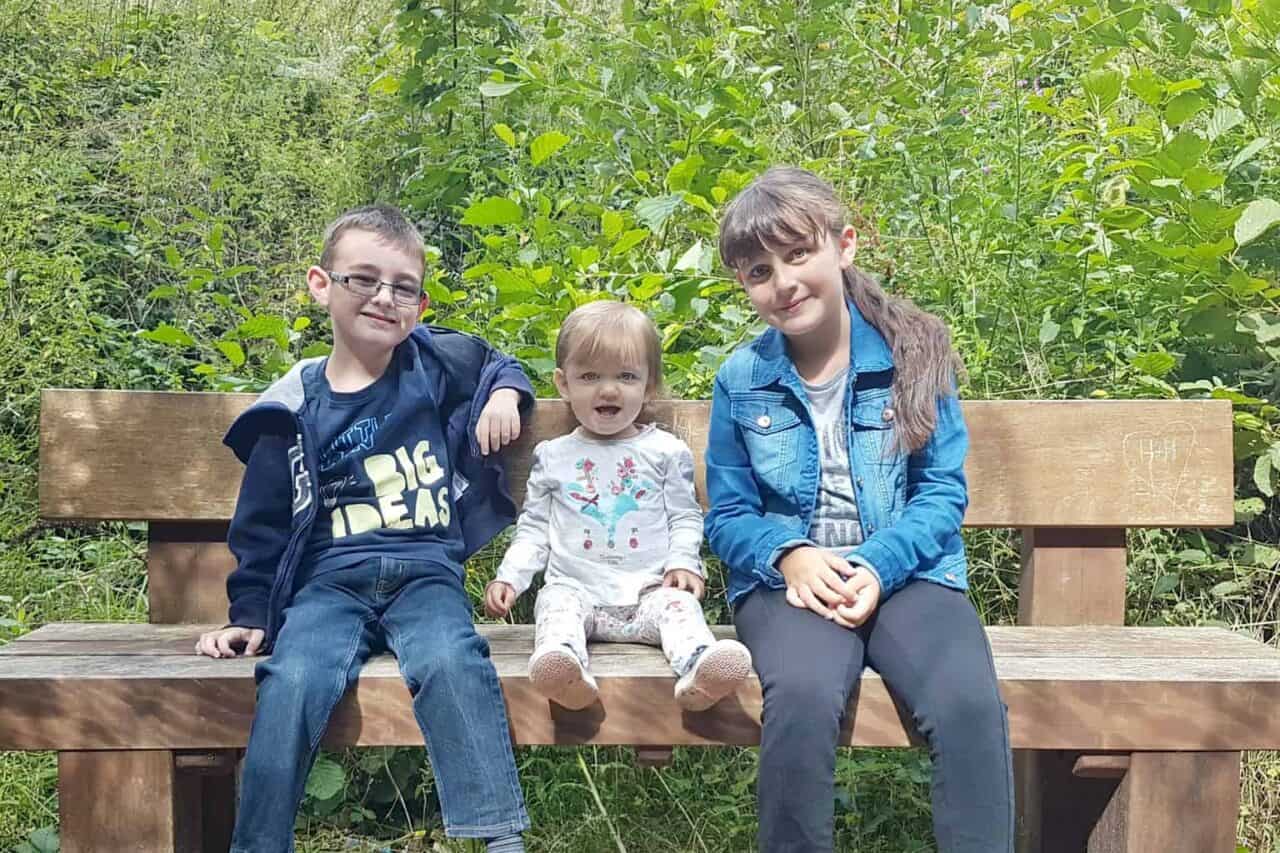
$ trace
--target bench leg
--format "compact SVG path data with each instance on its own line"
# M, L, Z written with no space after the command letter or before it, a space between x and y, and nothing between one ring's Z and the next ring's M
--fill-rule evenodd
M1120 784L1115 778L1081 778L1073 773L1082 754L1074 751L1015 750L1014 755L1017 850L1021 853L1085 853L1090 832L1097 824Z
M178 816L180 799L185 800L175 773L173 754L167 750L150 751L62 751L58 755L61 853L90 853L107 850L128 851L132 853L196 853L197 843Z
M1135 853L1156 849L1162 853L1233 853L1236 849L1236 829L1239 801L1241 754L1237 752L1204 752L1200 753L1133 753L1129 769L1089 840L1088 853Z

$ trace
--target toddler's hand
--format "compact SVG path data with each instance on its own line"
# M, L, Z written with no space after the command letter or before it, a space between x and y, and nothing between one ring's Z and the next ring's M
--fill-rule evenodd
M836 608L840 606L850 607L855 604L854 592L848 585L844 577L855 574L855 568L848 561L829 551L813 546L800 546L786 553L778 562L778 568L787 583L787 601L794 606L811 610L819 615L842 624L846 621L838 617Z
M517 593L511 585L505 582L494 580L485 588L484 605L486 614L492 618L506 618L518 597Z
M705 588L705 582L699 575L689 570L681 569L673 569L666 572L663 579L663 586L689 591L697 599L702 599Z
M207 632L201 635L195 647L196 654L217 658L244 656L254 656L260 653L266 635L263 629L232 626ZM242 651L237 651L237 647L242 647Z
M518 405L520 397L519 392L510 388L499 388L492 392L482 411L477 424L476 435L481 454L486 456L517 439L520 435L521 427Z

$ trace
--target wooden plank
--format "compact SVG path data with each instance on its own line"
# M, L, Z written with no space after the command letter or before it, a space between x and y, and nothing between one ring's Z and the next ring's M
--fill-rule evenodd
M1079 778L1094 779L1119 779L1123 777L1130 767L1131 760L1129 755L1121 754L1111 754L1109 755L1081 755L1076 759L1072 768L1072 775Z
M1237 752L1212 752L1208 753L1134 753L1128 771L1089 839L1087 853L1142 853L1147 850L1168 853L1233 853L1236 849L1236 823L1238 814L1241 755Z
M1268 749L1280 748L1280 654L1260 646L1260 658L1178 661L1167 658L996 657L996 669L1010 714L1011 737L1015 748L1069 749L1090 751ZM253 659L210 660L193 655L112 657L6 655L0 669L0 748L238 748L244 745L254 704ZM644 648L637 654L595 656L591 666L601 686L602 705L583 713L563 712L535 694L527 678L527 653L497 654L492 658L503 684L516 739L524 744L587 743L649 746L758 743L760 702L758 682L751 678L735 697L704 714L683 714L673 700L674 677L658 649ZM381 745L416 744L419 737L406 690L394 660L383 655L367 664L354 693L344 700L329 736L332 744ZM911 738L877 674L867 671L844 742L858 745L903 746Z
M1123 625L1125 613L1126 552L1126 531L1122 528L1029 528L1022 531L1022 572L1019 593L1018 623L1022 625Z
M971 498L965 524L979 527L1059 527L1226 526L1233 523L1231 411L1229 401L1140 400L1136 401L976 401L963 404L972 439L967 466ZM103 519L174 521L227 521L233 510L242 468L219 440L234 417L254 399L253 395L48 389L42 393L40 491L42 516L50 520ZM707 401L658 401L652 407L657 421L685 438L695 452L699 495L704 499L702 458L706 441ZM521 494L533 446L543 439L564 433L571 421L562 401L544 399L509 457L517 492Z
M189 837L180 833L175 813L177 795L172 753L163 750L112 752L60 752L58 757L60 834L62 853L99 853L107 850L134 853L171 853L176 850L190 850Z
M1274 659L1277 650L1246 635L1223 628L1112 626L1068 627L989 626L986 631L996 658L1022 657L1101 660L1130 658L1184 660ZM121 654L191 655L197 636L222 624L167 625L132 623L64 622L45 625L0 648L0 657L18 655L115 656ZM518 654L532 651L533 625L486 623L477 626L495 654ZM591 643L592 656L654 655L650 647L624 643ZM710 628L718 638L735 638L733 626L714 625Z
M148 576L149 620L154 623L225 623L229 611L225 580L235 567L235 559L226 545L227 524L222 522L206 523L179 523L155 522L150 525L147 558Z

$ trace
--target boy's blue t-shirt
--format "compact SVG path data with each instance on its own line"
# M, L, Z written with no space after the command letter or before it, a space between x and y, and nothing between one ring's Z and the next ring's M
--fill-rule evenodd
M313 575L348 568L372 556L432 561L460 568L465 550L460 524L453 509L453 481L440 417L429 387L413 387L415 372L401 369L399 357L393 357L383 375L368 387L352 393L334 392L322 370L317 371L315 393L308 395L317 434L320 505L302 566L303 573Z

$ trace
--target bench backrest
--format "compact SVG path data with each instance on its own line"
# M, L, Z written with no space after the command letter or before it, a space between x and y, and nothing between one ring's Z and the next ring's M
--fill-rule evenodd
M1072 621L1123 621L1124 528L1229 526L1233 521L1232 409L1228 401L976 401L963 404L972 442L966 468L971 493L965 526L1024 528L1024 567L1029 574L1039 556L1040 567L1092 563L1102 573L1092 586L1081 572L1047 583L1051 573L1042 570L1039 597L1045 602L1038 620L1027 575L1021 597L1028 621L1068 624ZM41 395L40 514L49 521L142 520L150 522L148 561L151 621L216 623L226 619L225 577L234 565L225 544L226 525L233 511L243 467L220 441L231 420L255 398L249 394L183 393L49 389ZM513 487L521 498L534 444L572 429L573 421L563 401L542 400L519 441L508 451ZM706 503L702 457L706 445L709 402L663 400L652 407L657 421L684 439L695 453L699 497ZM1073 606L1059 607L1062 596L1081 598ZM1117 564L1120 618L1115 619Z

